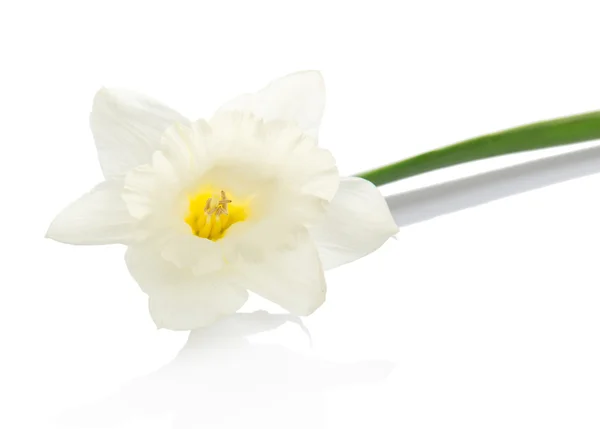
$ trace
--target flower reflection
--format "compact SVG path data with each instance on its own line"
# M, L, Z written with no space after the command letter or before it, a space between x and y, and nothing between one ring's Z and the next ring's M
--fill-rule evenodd
M384 380L393 369L393 364L386 361L366 361L347 364L330 362L295 351L278 344L263 344L250 341L249 336L274 329L288 322L297 323L310 338L307 330L299 319L291 315L275 314L260 311L252 313L238 313L207 328L191 331L185 345L173 361L151 374L132 380L117 393L101 402L70 413L62 418L62 423L72 427L123 427L123 423L128 421L147 422L170 421L173 428L232 427L253 422L263 427L293 428L298 427L320 427L326 416L326 394L328 390L345 386Z

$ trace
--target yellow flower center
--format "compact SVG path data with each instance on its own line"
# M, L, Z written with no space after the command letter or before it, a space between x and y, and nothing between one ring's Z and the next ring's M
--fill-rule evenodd
M190 226L194 235L216 241L222 238L229 227L235 223L245 220L248 214L248 204L237 201L221 189L218 194L211 189L204 189L197 194L189 198L189 211L185 219L186 223Z

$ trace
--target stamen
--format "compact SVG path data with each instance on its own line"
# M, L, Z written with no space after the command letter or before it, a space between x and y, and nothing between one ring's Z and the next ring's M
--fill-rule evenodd
M228 209L227 205L233 201L228 199L225 192L222 189L220 192L221 198L218 202L216 206L211 208L213 198L208 198L204 207L204 211L206 215L211 215L215 213L219 215L228 215Z
M218 202L220 203L227 204L232 202L232 200L227 199L226 194L225 192L221 190L221 201Z
M232 201L223 189L218 192L210 191L203 192L195 199L190 199L190 212L185 220L192 228L193 233L199 237L209 239L215 241L221 239L227 230L232 224L246 219L247 215L244 206L233 205L229 207ZM204 204L201 203L204 199Z
M208 198L205 205L204 210L205 213L208 214L212 202L212 198Z
M222 189L220 193L221 195L221 199L218 203L221 208L220 213L228 215L227 207L227 204L232 202L232 200L228 199L227 198L226 194Z

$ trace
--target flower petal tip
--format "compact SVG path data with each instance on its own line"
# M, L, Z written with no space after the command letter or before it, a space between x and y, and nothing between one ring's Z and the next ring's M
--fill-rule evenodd
M65 234L65 230L64 226L61 221L61 216L56 216L52 221L48 227L44 235L44 238L63 243L67 244L71 244L71 240L69 240L68 234Z

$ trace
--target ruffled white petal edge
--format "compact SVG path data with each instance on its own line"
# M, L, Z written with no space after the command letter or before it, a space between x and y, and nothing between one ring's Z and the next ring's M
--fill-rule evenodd
M187 124L188 120L172 109L151 98L132 91L102 88L95 94L90 120L90 125L95 141L102 170L106 178L120 177L130 170L138 166L149 162L153 152L160 147L160 140L163 133L169 126L175 123L182 123Z
M46 237L63 243L91 245L120 243L127 244L132 238L135 219L131 217L121 197L123 189L123 182L119 180L109 180L100 184L71 204L58 214L51 224L47 232Z
M398 228L384 198L380 192L372 183L360 178L342 178L337 193L331 202L327 212L322 220L309 230L312 237L318 248L320 258L325 269L330 269L351 262L368 254L377 249L398 232Z
M217 112L232 111L244 111L253 113L254 115L267 121L278 120L295 122L306 134L316 138L325 106L325 86L321 73L317 71L300 71L275 80L258 92L253 94L244 94L224 104Z
M295 315L304 316L312 313L324 303L326 295L326 284L323 269L316 249L307 232L302 232L297 237L297 241L294 246L269 255L266 262L255 264L248 262L240 266L240 270L248 281L246 287L251 291L279 305Z

